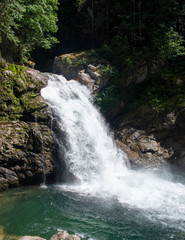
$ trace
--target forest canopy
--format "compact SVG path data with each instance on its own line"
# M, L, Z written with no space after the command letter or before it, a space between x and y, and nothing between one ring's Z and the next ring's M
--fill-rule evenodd
M50 33L56 33L58 28L57 27L57 18L58 0L1 0L0 5L0 48L3 55L8 56L16 56L18 61L26 61L31 51L37 47L41 47L47 49L51 48L52 44L57 43L57 39Z
M53 52L55 55L73 51L77 51L85 49L98 48L105 46L116 55L132 54L134 51L148 53L152 53L159 58L172 59L185 54L184 44L185 28L185 4L183 0L148 0L125 0L123 1L109 0L15 0L0 0L0 48L3 56L10 56L19 61L25 62L32 51L39 48L49 49L56 45Z
M150 1L142 0L127 0L123 1L109 0L77 0L76 3L79 9L79 12L84 15L84 31L93 31L93 36L92 36L95 46L98 41L102 43L106 42L111 45L115 53L122 53L131 49L144 50L150 50L160 55L165 58L173 58L180 55L183 55L185 50L184 48L185 24L185 3L181 0L148 0Z

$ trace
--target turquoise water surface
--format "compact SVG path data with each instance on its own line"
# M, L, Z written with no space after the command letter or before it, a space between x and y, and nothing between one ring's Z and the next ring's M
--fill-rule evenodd
M185 239L185 231L181 228L173 227L173 222L169 225L165 222L146 217L148 213L138 209L130 208L129 206L121 204L113 197L112 198L102 199L97 197L87 196L73 192L67 192L63 191L57 186L50 186L46 188L31 187L12 189L0 194L0 224L4 229L5 233L18 236L29 235L37 235L49 239L52 235L61 230L66 230L70 233L78 234L82 239L89 240L130 240L138 239L146 240L179 239Z

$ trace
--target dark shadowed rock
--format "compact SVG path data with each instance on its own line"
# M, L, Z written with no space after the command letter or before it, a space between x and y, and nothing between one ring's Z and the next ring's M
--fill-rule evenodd
M0 122L0 135L1 133L0 142L0 189L6 189L11 186L17 186L21 184L37 184L43 182L43 174L49 175L53 172L54 166L53 158L52 154L54 143L52 134L49 128L45 125L40 125L37 123L13 122L10 121L6 122ZM44 168L45 173L42 172ZM43 156L44 158L44 164L43 161Z

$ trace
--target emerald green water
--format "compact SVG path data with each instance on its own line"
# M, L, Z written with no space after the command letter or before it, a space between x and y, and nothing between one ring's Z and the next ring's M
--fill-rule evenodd
M61 230L66 230L70 233L78 234L82 239L89 240L130 240L134 239L151 240L178 239L177 240L185 239L185 232L177 227L173 227L173 224L168 225L161 221L157 221L154 219L149 219L146 214L142 210L131 208L129 206L120 204L117 200L113 198L101 199L97 197L83 196L73 192L67 192L59 190L57 186L49 186L48 188L44 189L36 187L12 189L0 194L0 226L3 226L6 234L21 236L26 235L37 235L49 239L52 235Z

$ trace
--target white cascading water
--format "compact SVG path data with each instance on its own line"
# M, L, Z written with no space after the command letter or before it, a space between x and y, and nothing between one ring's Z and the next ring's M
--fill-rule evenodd
M91 102L91 96L89 90L84 86L73 80L67 82L64 77L56 75L49 75L50 80L47 87L41 90L42 95L51 107L58 119L60 128L65 134L67 144L64 155L68 171L75 176L76 182L71 184L61 185L62 190L76 191L80 193L101 197L115 197L123 206L127 205L131 208L142 209L151 220L159 220L165 224L170 223L182 229L185 229L184 223L185 219L185 186L181 183L171 181L170 178L159 177L151 171L146 172L136 171L129 169L126 155L121 150L117 148L110 133L105 123L100 114Z

